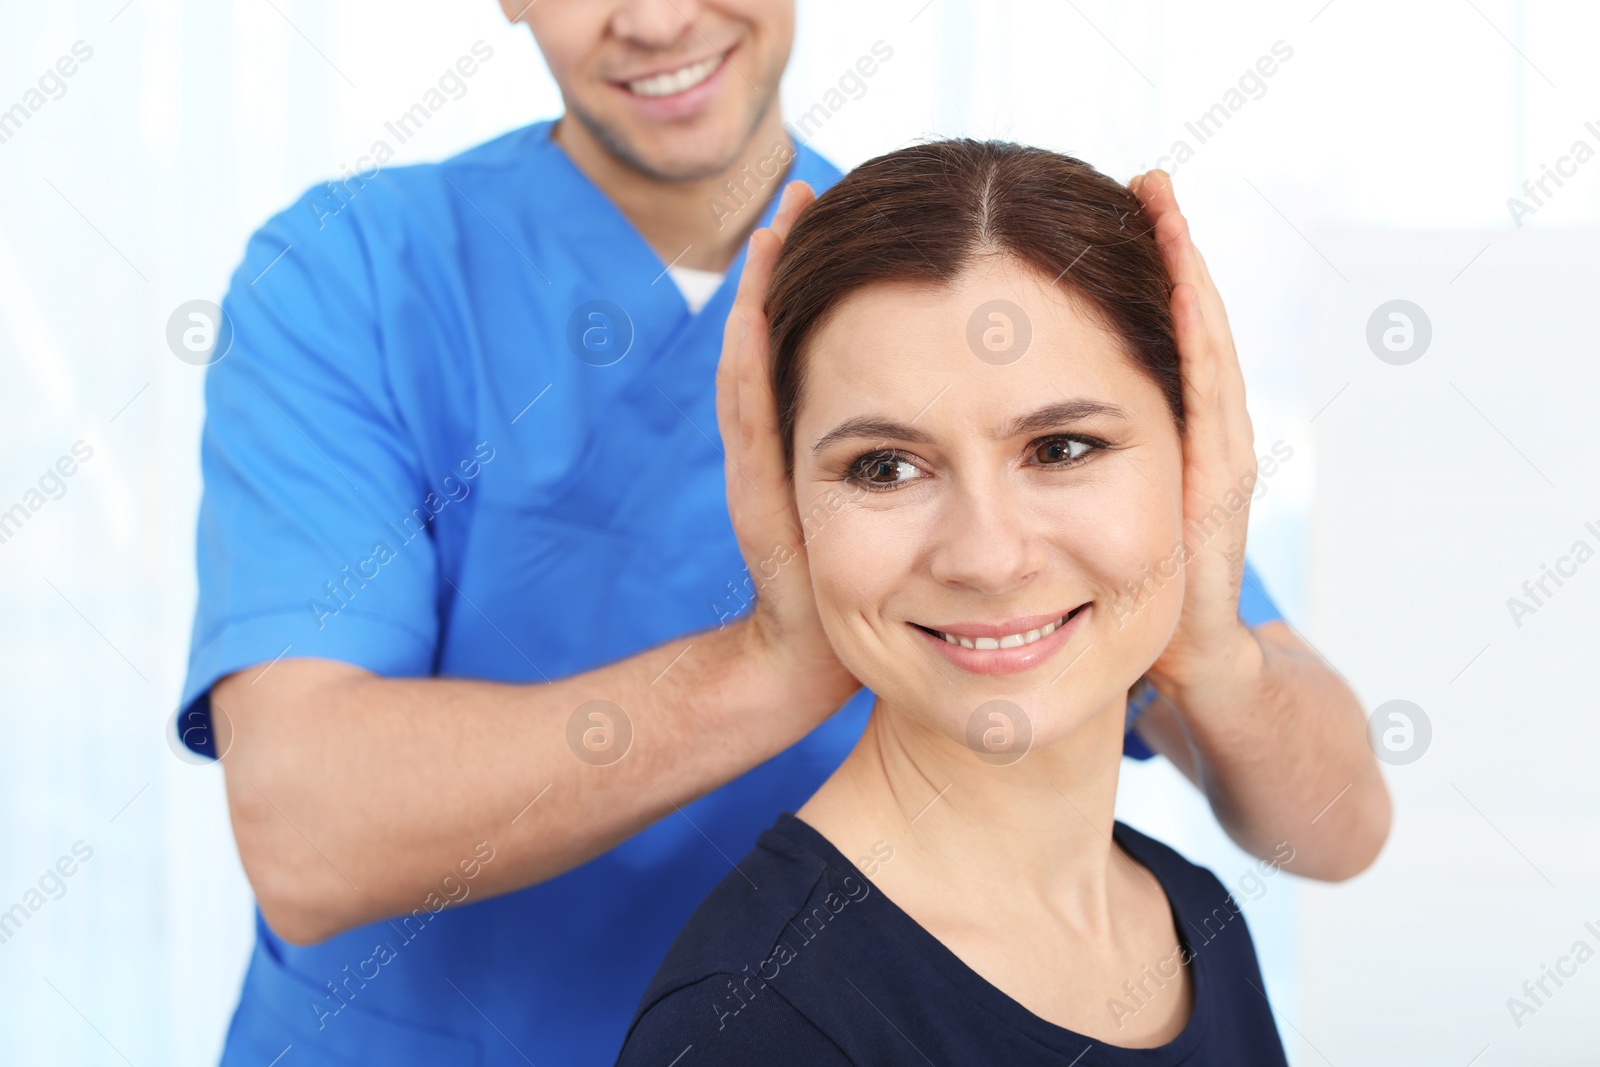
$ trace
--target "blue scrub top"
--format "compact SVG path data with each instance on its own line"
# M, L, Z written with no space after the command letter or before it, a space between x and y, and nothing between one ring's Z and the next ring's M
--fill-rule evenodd
M727 515L713 376L744 252L701 314L691 314L658 255L552 139L553 119L514 131L442 163L398 168L313 189L253 235L224 303L232 347L208 369L198 541L199 599L178 729L192 749L210 756L209 689L224 674L286 656L333 658L388 676L543 682L599 667L742 613L745 570ZM222 1063L295 1064L611 1064L647 981L692 910L781 811L798 809L842 761L862 731L874 697L864 689L800 743L581 867L521 891L353 930L311 947L285 943L257 916L257 941ZM789 173L822 191L840 172L802 145ZM1249 574L1240 613L1252 625L1279 615Z

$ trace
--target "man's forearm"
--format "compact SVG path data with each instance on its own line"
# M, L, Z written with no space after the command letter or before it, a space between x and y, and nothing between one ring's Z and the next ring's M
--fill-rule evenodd
M1294 857L1283 866L1305 876L1333 880L1351 877L1372 863L1387 836L1390 820L1390 798L1366 738L1365 716L1350 688L1282 623L1270 623L1249 634L1229 663L1218 663L1208 676L1187 684L1171 679L1153 679L1162 695L1139 719L1138 730L1153 749L1167 756L1204 791L1220 823L1239 846L1262 859L1279 859L1292 848Z
M522 685L448 679L386 679L340 662L284 659L263 674L244 671L218 682L211 699L234 729L224 759L230 809L245 868L268 922L289 941L314 942L358 924L415 910L481 841L494 850L469 883L472 899L533 885L575 867L792 745L842 703L848 692L797 692L750 647L754 636L745 622L679 639L607 667L546 684Z

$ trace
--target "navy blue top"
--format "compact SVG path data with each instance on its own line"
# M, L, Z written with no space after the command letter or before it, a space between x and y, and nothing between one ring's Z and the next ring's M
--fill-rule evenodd
M1170 977L1186 959L1195 998L1191 1018L1175 1040L1154 1048L1126 1048L1098 1042L1042 1019L986 981L894 903L817 830L786 811L696 911L655 974L636 1014L617 1067L702 1067L708 1065L984 1064L1122 1067L1188 1064L1281 1065L1286 1063L1246 922L1227 890L1212 873L1120 822L1113 827L1116 842L1156 877L1169 900L1181 941L1180 954L1158 967ZM1161 990L1162 978L1153 971L1139 977L1120 1001L1131 1014Z

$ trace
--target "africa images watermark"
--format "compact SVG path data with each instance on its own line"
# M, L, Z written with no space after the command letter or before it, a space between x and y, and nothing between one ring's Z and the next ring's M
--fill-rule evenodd
M850 101L859 101L868 91L868 82L894 54L893 48L880 38L837 79L836 84L825 91L820 100L804 111L794 123L788 125L788 133L796 145L804 145ZM788 140L779 140L773 144L767 155L753 166L744 166L736 178L731 178L724 183L723 194L707 201L708 208L719 229L751 204L766 204L769 186L785 173L795 154Z
M37 478L34 485L24 490L18 501L0 512L0 545L10 541L33 515L45 507L48 502L58 500L65 496L69 488L66 479L71 478L94 454L94 448L81 438L70 447L70 455L64 453Z
M771 583L783 567L798 557L798 553L787 543L779 543L758 563L754 575L747 567L740 585L729 579L725 584L726 593L720 601L710 601L710 608L717 616L719 629L738 619L751 605L762 588ZM832 488L814 500L801 519L805 541L809 542L849 502L862 499L869 491L856 486L846 493Z
M1506 605L1516 629L1522 629L1524 617L1537 613L1565 585L1565 581L1577 576L1579 568L1597 555L1597 549L1585 538L1580 537L1573 542L1567 553L1557 558L1553 567L1541 562L1541 572L1538 577L1525 580L1522 586L1522 597L1512 596L1507 598ZM1584 531L1594 539L1594 545L1600 545L1600 527L1594 520L1584 523Z
M575 708L568 718L566 734L569 750L581 761L593 767L606 767L618 762L630 751L634 734L631 718L618 704L602 698L587 700Z
M343 978L337 984L332 980L324 982L328 992L321 1001L309 1000L308 1004L320 1030L325 1028L329 1019L337 1016L367 983L381 976L383 967L398 958L399 951L416 939L433 917L452 904L460 905L471 895L470 881L479 875L483 867L495 858L495 848L485 840L474 845L471 856L461 860L442 877L436 888L430 889L419 906L400 919L400 926L392 918L388 924L397 934L397 943L386 940L377 942L371 955L355 964L354 973L348 963L342 969Z
M444 477L439 485L444 495L430 489L421 503L401 519L398 526L392 521L386 523L400 549L427 532L428 525L451 503L463 501L471 491L470 483L495 456L496 450L486 441L476 444L473 456L458 462L459 478L453 473ZM349 562L341 566L340 577L323 582L323 597L308 597L307 604L319 631L325 627L327 619L334 617L352 602L367 583L381 575L383 567L398 557L398 549L381 539L375 541L369 553L357 562L353 572Z
M1557 158L1554 167L1547 163L1541 164L1541 175L1536 179L1526 179L1522 184L1523 199L1513 195L1507 199L1506 206L1516 228L1522 228L1527 218L1537 213L1565 185L1563 178L1574 178L1580 167L1596 157L1597 149L1587 139L1580 137L1573 142L1568 152ZM1600 121L1592 120L1585 123L1584 130L1600 145ZM1554 184L1555 190L1549 188L1550 182Z
M1266 880L1295 858L1296 850L1285 841L1276 844L1272 858L1258 860L1259 876L1255 869L1246 869L1234 890L1229 891L1222 905L1217 907L1195 927L1190 923L1191 929L1201 940L1179 943L1172 952L1156 961L1154 968L1149 964L1142 965L1139 977L1123 982L1122 991L1126 998L1110 997L1107 1001L1107 1009L1119 1030L1126 1025L1126 1021L1154 1001L1156 994L1179 975L1181 968L1188 965L1203 947L1216 939L1242 910L1238 901L1241 890L1252 902L1262 900L1269 888Z
M64 854L37 879L37 887L30 886L10 908L0 912L0 946L9 942L31 918L51 901L60 900L68 891L68 879L78 872L81 864L86 864L94 854L93 848L81 839L71 845L69 854Z
M1226 90L1218 101L1192 121L1185 122L1184 128L1194 139L1194 144L1183 138L1176 140L1167 154L1158 158L1153 166L1172 173L1195 156L1197 145L1203 145L1220 133L1230 119L1251 101L1261 99L1268 91L1267 80L1294 56L1294 49L1281 39L1270 45L1270 54L1263 55L1237 79L1236 86Z
M494 56L493 47L480 39L472 44L469 55L461 55L452 67L446 69L412 106L384 125L385 132L401 146L417 135L430 120L451 102L461 100L470 89L466 81ZM341 165L342 178L329 181L305 199L306 206L316 220L319 230L325 227L328 219L339 214L397 153L387 138L379 137L355 162L355 166Z
M1596 949L1584 938L1579 938L1570 948L1569 952L1557 958L1554 965L1542 964L1539 978L1524 981L1521 988L1522 997L1514 996L1508 997L1506 1003L1512 1021L1519 1031L1523 1026L1525 1018L1537 1014L1569 980L1577 976L1579 967L1595 957ZM1584 931L1600 944L1600 925L1593 921L1585 921ZM1552 982L1556 986L1553 992L1549 987Z
M792 918L786 925L787 929L770 955L753 969L748 964L741 970L742 980L729 976L726 982L727 993L712 1003L719 1031L726 1028L728 1019L739 1014L758 993L758 988L752 988L752 982L761 989L778 978L783 967L799 958L799 951L814 941L837 915L851 902L859 902L871 895L871 885L846 873L839 882L844 894L829 889L820 904L808 914L798 916L799 926Z
M81 64L86 64L94 55L94 49L82 39L71 44L69 53L61 56L36 79L35 86L24 91L19 101L0 111L0 146L14 139L30 119L50 102L60 100L68 91L67 80L77 73Z
M1258 466L1241 477L1236 488L1230 488L1201 518L1186 520L1185 537L1176 544L1166 556L1152 564L1144 564L1140 577L1125 579L1113 609L1113 615L1119 627L1150 603L1167 582L1173 580L1205 545L1248 509L1248 502L1266 495L1266 481L1277 473L1280 464L1287 463L1294 455L1294 448L1281 439L1271 446L1270 454L1258 457Z

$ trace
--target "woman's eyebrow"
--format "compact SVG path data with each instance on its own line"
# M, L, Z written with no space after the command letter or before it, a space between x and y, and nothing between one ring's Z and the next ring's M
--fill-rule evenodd
M1074 399L1051 404L1011 421L995 436L1000 439L1045 431L1069 423L1097 416L1130 419L1128 412L1114 404L1088 399ZM933 441L932 435L911 425L880 416L853 416L819 438L813 447L813 455L838 440L865 438L923 444Z
M1101 401L1080 398L1067 400L1046 406L1029 415L1016 419L1003 430L999 437L1004 438L1045 431L1064 424L1098 416L1117 418L1127 420L1131 418L1128 412L1119 406Z

